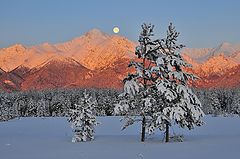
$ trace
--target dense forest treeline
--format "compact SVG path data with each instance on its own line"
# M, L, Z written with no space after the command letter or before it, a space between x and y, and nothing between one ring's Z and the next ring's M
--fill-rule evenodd
M54 89L56 90L33 91L8 93L4 92L0 93L0 121L5 121L13 118L20 117L39 117L62 116L68 116L70 108L73 108L75 104L78 104L80 100L83 96L84 89ZM209 90L205 89L194 89L194 91L198 97L202 104L202 108L205 114L222 115L227 115L236 114L240 115L240 88L234 89L213 89ZM86 91L95 99L97 104L96 111L98 116L109 116L113 115L114 107L114 103L116 103L119 95L122 91L111 89L87 89Z

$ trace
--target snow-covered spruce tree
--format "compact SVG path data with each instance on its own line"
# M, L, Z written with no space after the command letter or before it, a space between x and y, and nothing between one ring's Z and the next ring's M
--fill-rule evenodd
M40 117L46 117L48 115L46 102L43 98L41 99L36 102L37 108L37 116Z
M27 108L25 116L30 117L36 116L37 112L36 114L37 110L36 103L35 99L31 97L28 101L27 106Z
M96 120L95 111L96 101L89 95L85 91L82 98L80 98L80 102L79 103L74 105L75 107L74 109L70 109L69 115L70 115L69 119L67 120L71 123L75 134L74 135L72 139L72 142L77 142L93 140L94 139L95 127L98 124Z
M233 115L234 114L238 114L240 117L240 88L236 88L235 91L234 98L233 96L232 110Z
M221 104L219 99L218 97L217 90L209 90L210 93L209 94L206 98L207 98L208 104L211 110L210 114L215 115L213 116L217 116L223 114L223 112L221 108Z
M9 115L8 111L9 109L6 104L5 101L6 103L6 97L2 94L0 94L0 121L5 121L9 120L9 116L7 115Z
M124 92L121 94L119 103L115 105L115 114L125 114L125 118L126 122L123 129L137 121L142 121L142 128L141 141L144 142L145 138L145 132L153 133L156 128L166 132L166 142L169 142L169 127L174 123L179 124L182 128L187 127L190 129L194 128L194 125L200 126L202 123L201 118L204 114L201 109L201 103L188 86L188 82L197 78L193 75L184 71L183 68L191 66L184 61L179 52L179 50L185 46L176 44L179 34L170 22L167 32L166 38L154 40L152 40L154 26L145 24L142 25L142 31L139 37L139 44L136 48L135 54L138 56L138 60L130 62L129 67L133 66L137 72L131 73L124 79Z
M234 100L233 101L235 94L234 90L229 89L225 89L221 88L219 89L214 89L210 91L212 93L208 96L209 100L209 103L213 110L213 115L217 116L218 115L222 115L226 116L232 113Z
M16 118L18 116L18 112L17 108L14 104L13 100L14 96L11 94L7 93L4 93L0 94L0 121L8 121L8 120Z

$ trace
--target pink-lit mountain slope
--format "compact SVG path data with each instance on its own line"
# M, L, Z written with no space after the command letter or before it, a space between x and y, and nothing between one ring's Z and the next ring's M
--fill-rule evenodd
M63 43L55 44L45 43L29 47L18 44L9 47L0 49L0 90L4 90L8 91L15 90L45 89L56 88L70 88L75 87L88 88L92 87L101 88L122 88L122 80L127 74L128 70L127 65L131 59L136 58L134 52L136 44L132 42L124 37L114 35L114 36L104 33L99 30L94 29L79 37ZM182 50L182 54L185 60L193 66L190 70L201 78L193 84L194 86L207 88L218 87L231 87L240 86L238 76L239 78L240 50L240 45L234 44L223 43L215 48L204 48L198 49L186 48Z

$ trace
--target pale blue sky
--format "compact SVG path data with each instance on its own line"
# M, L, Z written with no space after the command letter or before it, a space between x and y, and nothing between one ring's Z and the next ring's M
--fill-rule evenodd
M177 29L181 34L180 42L184 43L188 47L214 47L222 42L227 42L236 43L240 42L240 1L238 0L159 0L71 0L0 0L0 47L6 47L13 44L19 43L26 45L33 45L45 42L56 43L66 41L79 36L91 29L97 28L107 33L112 34L112 28L116 25L120 27L120 34L132 40L137 41L140 25L144 22L150 22L155 24L156 35L163 36L166 30L167 25L171 22L175 25Z

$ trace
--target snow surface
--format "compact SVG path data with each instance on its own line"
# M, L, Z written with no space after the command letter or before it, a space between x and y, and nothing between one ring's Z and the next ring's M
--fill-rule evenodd
M98 119L102 124L97 127L94 141L77 143L72 143L71 141L73 133L69 123L68 123L66 118L22 118L0 123L0 159L154 159L158 158L179 159L200 159L215 158L219 159L234 158L238 158L239 154L240 140L240 118L235 117L231 118L217 117L210 117L208 116L204 118L206 124L191 131L175 128L174 129L175 133L180 134L184 134L185 141L181 143L162 143L163 133L158 131L155 135L148 137L145 143L140 143L140 125L134 125L123 131L120 131L122 123L119 122L120 117L99 117Z

